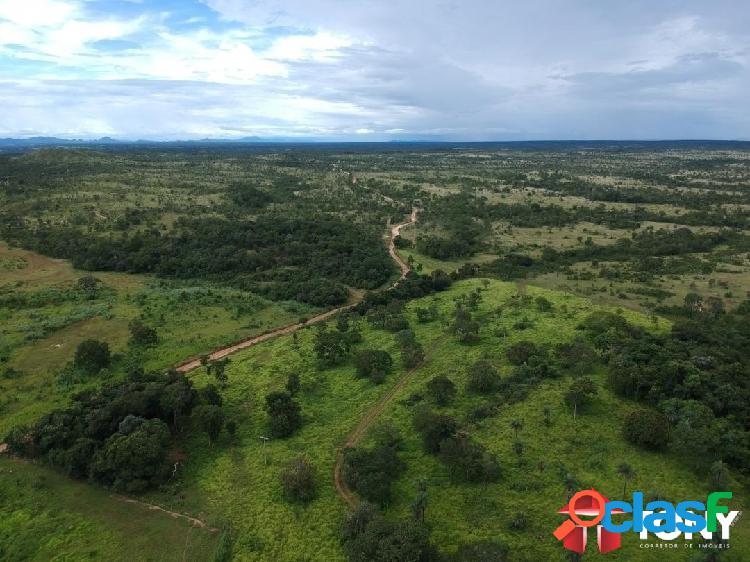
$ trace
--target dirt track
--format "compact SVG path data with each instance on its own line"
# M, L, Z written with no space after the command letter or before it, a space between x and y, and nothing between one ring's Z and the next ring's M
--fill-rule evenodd
M390 404L401 389L409 380L414 372L420 368L424 362L428 360L430 355L444 338L440 338L433 345L428 355L422 363L406 371L394 385L360 421L353 431L349 434L342 447L338 449L334 469L333 479L337 492L344 501L352 507L357 505L358 499L348 487L344 481L342 476L343 450L348 447L355 447L364 435L384 410L386 406Z
M356 306L358 301L328 311L315 316L306 321L281 327L265 333L247 338L233 344L214 350L208 354L209 360L218 360L238 351L279 336L292 333L304 327L326 320L342 311L348 310ZM402 272L399 280L405 277L410 270L410 266L400 257L396 251L394 239L400 234L401 229L416 222L418 209L414 207L408 221L392 227L389 238L388 249L389 253ZM174 368L181 373L187 373L201 366L201 357L193 357L179 364Z
M419 366L405 372L396 383L365 416L348 436L342 448L338 449L334 469L333 479L337 492L345 502L352 506L357 505L357 498L345 484L342 477L341 470L344 448L355 446L367 430L410 378L412 374ZM347 305L336 308L311 318L306 321L281 327L265 333L248 338L228 346L215 350L208 355L210 360L216 360L221 359L233 353L279 336L294 332L304 327L326 320L340 312L350 309L357 305L358 301ZM399 267L401 273L399 280L403 279L411 269L408 263L403 260L396 251L395 240L403 228L416 222L418 209L414 207L408 221L395 225L391 228L388 245L389 254ZM176 370L181 373L187 373L201 366L201 358L192 358L176 366Z

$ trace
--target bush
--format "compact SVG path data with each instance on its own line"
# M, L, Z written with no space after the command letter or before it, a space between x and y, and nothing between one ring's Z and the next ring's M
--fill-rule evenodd
M348 486L357 492L366 500L381 505L389 504L391 497L391 484L398 477L405 467L404 463L398 458L395 448L385 445L380 445L370 450L349 448L344 451L343 477Z
M368 378L374 383L379 384L383 382L387 374L391 371L393 364L392 357L386 351L369 349L359 352L355 357L354 361L357 372L357 376L363 378Z
M645 408L640 408L630 411L624 420L623 433L625 438L631 443L644 448L652 450L662 450L667 446L669 439L669 421L665 416L656 410Z
M537 347L532 341L522 340L510 346L506 351L506 357L510 363L517 366L526 363L530 357L540 353Z
M370 504L362 503L346 516L342 530L342 541L349 560L353 562L434 562L438 560L437 551L430 545L428 532L424 526L412 520L405 520L393 522L387 520Z
M218 437L224 425L224 413L218 405L199 405L193 412L193 416L197 421L202 430L208 435L210 445L214 443Z
M88 374L97 374L100 370L109 366L111 362L111 357L109 347L107 343L91 339L80 343L77 347L74 359L74 366Z
M142 345L147 346L156 344L158 340L157 333L155 329L144 324L138 320L134 320L128 325L131 333L131 342L136 345Z
M500 467L494 455L489 452L480 444L473 441L466 435L459 434L445 438L440 444L439 453L440 458L448 467L451 478L455 481L471 482L472 483L497 481L500 477L501 473Z
M316 333L314 348L320 364L325 367L335 366L341 363L348 357L351 347L351 336L347 332L320 330Z
M288 500L296 502L307 503L314 499L317 493L316 472L311 463L304 457L298 457L287 464L281 475L281 482L284 489L284 493Z
M301 407L292 398L287 392L278 392L273 392L266 396L266 411L270 418L270 426L271 434L275 437L283 438L291 436L302 424Z
M501 381L499 373L489 361L485 360L479 360L469 367L468 372L468 380L467 387L470 391L482 394L487 394L496 390L499 386Z
M541 312L548 312L553 310L553 304L549 300L542 296L538 296L535 300L536 308Z
M456 392L456 388L454 383L450 379L443 375L440 375L430 380L427 384L427 389L437 404L443 406L447 405L455 398Z
M437 454L440 450L440 443L445 439L455 434L458 429L458 424L452 417L431 412L428 408L422 407L417 412L414 419L414 425L417 430L422 436L425 449L428 453Z

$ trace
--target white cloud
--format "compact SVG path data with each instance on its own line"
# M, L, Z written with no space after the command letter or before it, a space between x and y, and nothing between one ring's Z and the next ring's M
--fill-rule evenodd
M68 21L78 11L80 6L79 2L57 0L0 0L0 19L4 19L22 28L44 27L61 25Z
M689 0L676 5L639 0L620 3L594 3L583 0L528 0L523 3L494 3L483 0L444 0L438 3L386 0L205 0L218 13L211 17L207 10L170 14L157 1L140 3L135 17L91 11L94 2L79 0L0 0L0 80L5 76L0 134L32 130L61 134L106 134L131 136L292 135L311 134L368 138L440 135L468 139L606 136L610 137L685 136L699 130L704 137L747 135L750 118L744 99L750 84L750 9L725 0L709 3ZM102 40L127 43L127 48L103 48Z

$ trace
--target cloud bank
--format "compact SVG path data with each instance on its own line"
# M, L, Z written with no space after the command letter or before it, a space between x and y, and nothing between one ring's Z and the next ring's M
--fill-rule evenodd
M750 138L750 6L740 1L593 2L586 0L528 0L523 3L465 1L223 0L187 1L83 0L0 0L0 136L118 137L160 139L288 137L346 140L437 139L445 140Z

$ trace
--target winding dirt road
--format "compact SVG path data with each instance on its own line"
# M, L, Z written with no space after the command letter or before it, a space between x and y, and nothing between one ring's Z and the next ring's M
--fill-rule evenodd
M351 309L359 303L361 299L355 302L333 309L315 316L305 321L277 328L259 335L253 336L215 350L208 354L208 358L213 361L221 359L240 350L253 346L276 337L294 332L304 327L324 321L343 311ZM418 209L414 207L408 221L391 227L388 248L389 254L399 267L401 272L400 278L391 287L395 285L409 273L410 267L398 254L395 247L395 239L400 233L403 228L416 222ZM196 369L201 366L201 359L200 356L189 359L175 366L176 372L187 373Z
M356 445L389 403L393 400L401 388L407 383L413 372L422 365L418 365L404 373L394 385L362 419L352 432L348 435L344 445L337 450L333 478L334 484L339 495L347 504L353 507L357 505L358 499L346 485L342 476L343 450ZM244 339L233 344L215 350L208 354L209 360L218 360L238 351L258 344L276 337L294 332L304 327L324 321L343 311L351 309L359 303L361 299L355 302L324 312L305 321L281 327L259 335ZM400 278L391 285L393 287L410 272L411 268L409 264L401 258L397 251L395 243L396 238L404 227L414 224L417 220L418 208L413 207L409 220L391 227L387 250L400 269ZM175 367L178 372L187 373L200 367L202 363L200 357L193 357L179 364Z

